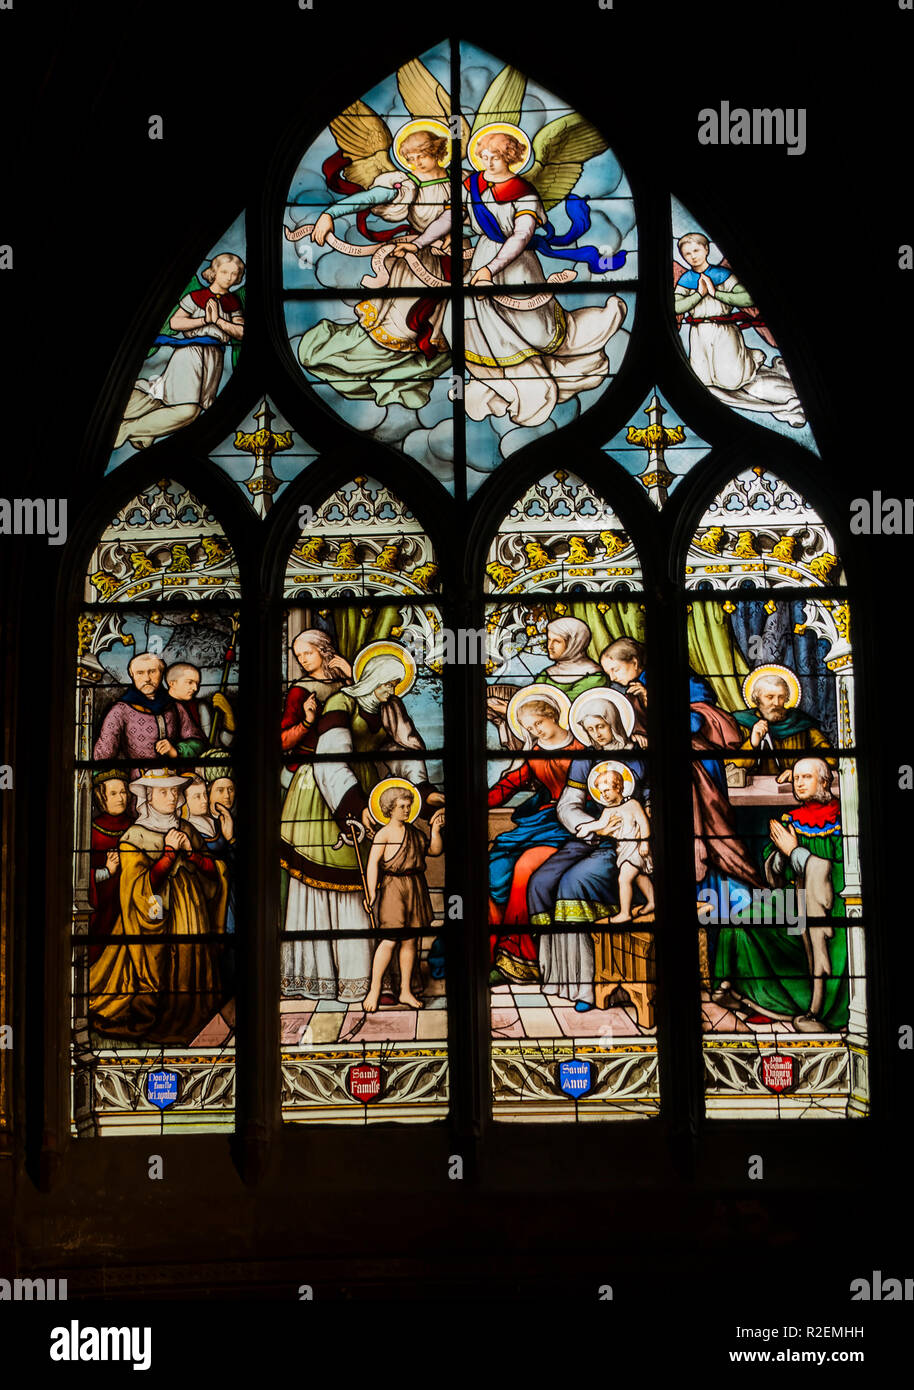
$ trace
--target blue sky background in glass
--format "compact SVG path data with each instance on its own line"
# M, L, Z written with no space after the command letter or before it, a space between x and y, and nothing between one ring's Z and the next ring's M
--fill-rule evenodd
M281 495L287 485L311 462L317 457L317 452L293 430L293 444L291 449L273 455L271 461L273 471L282 482L273 495L274 501ZM243 481L251 475L254 462L253 455L234 448L235 431L232 431L226 438L210 455L213 461L238 483L247 499L251 501L251 495ZM292 430L292 426L277 409L268 396L267 401L273 416L270 428L275 434ZM261 422L254 419L254 412L260 409L260 402L237 424L237 430L247 433L258 430Z
M645 398L641 407L631 418L602 448L634 477L646 472L648 461L648 451L642 446L628 443L627 430L629 425L639 428L645 428L649 422L645 410L655 393L666 413L662 418L662 424L667 428L684 423L659 390L652 390ZM685 424L685 443L665 446L664 463L673 478L666 491L671 494L680 480L710 451L710 446Z

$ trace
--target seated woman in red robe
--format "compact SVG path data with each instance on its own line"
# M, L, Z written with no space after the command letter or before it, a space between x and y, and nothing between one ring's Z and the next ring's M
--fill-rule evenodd
M566 781L573 752L583 747L559 720L567 717L569 702L563 692L536 687L514 697L515 718L532 753L541 750L568 749L569 758L530 757L513 765L488 791L488 806L498 807L522 791L529 790L533 794L512 812L516 827L495 837L490 850L489 865L490 898L489 923L497 927L526 926L528 919L526 888L528 877L556 849L567 842L570 833L558 821L555 808ZM502 932L491 935L492 983L531 983L539 980L537 944L528 931Z

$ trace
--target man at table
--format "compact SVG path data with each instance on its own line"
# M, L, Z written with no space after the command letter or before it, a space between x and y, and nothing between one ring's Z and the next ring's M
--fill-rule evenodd
M798 707L800 692L798 679L788 668L771 665L759 668L746 678L743 689L748 709L733 712L733 717L746 733L740 750L765 755L760 758L727 758L733 765L747 769L758 775L775 776L780 783L791 781L793 759L782 755L793 752L805 753L832 748L827 737L808 714ZM836 766L836 758L822 754L829 766Z

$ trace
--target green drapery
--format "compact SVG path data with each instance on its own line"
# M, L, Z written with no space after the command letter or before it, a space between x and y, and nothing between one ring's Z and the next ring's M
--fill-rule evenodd
M338 652L351 663L362 648L372 642L387 639L393 628L400 625L400 609L396 607L385 607L381 609L362 609L355 605L334 610L333 617L336 633L336 644Z
M694 603L688 615L687 637L690 667L697 673L706 677L714 692L722 709L730 711L746 708L742 693L742 681L750 670L735 640L729 618L721 603ZM559 615L554 604L544 605L549 621L562 615L579 618L588 624L593 635L587 653L596 662L607 645L624 635L645 643L645 615L640 604L633 601L612 602L589 600L563 605L564 612Z
M688 650L690 666L696 673L706 677L714 692L722 709L729 712L746 707L742 694L742 679L749 672L749 668L734 638L729 618L721 603L702 603L693 603L687 619Z

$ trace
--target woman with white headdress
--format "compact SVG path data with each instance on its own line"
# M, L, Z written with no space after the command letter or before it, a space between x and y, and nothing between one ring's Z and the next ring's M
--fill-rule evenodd
M224 931L228 894L226 866L206 853L199 831L177 813L190 779L163 768L149 770L129 785L139 808L136 821L119 840L120 872L120 912L108 943L89 970L89 1014L91 1026L103 1035L148 1042L188 1044L219 1009L223 996L219 969L221 945L211 942L177 944L174 939L207 936Z
M377 642L359 652L353 663L353 681L328 698L318 723L315 759L299 768L284 805L282 818L283 864L290 877L285 923L286 932L305 932L312 938L289 941L282 948L283 996L361 1001L370 989L372 940L339 937L338 933L349 931L369 932L372 925L363 903L364 889L361 866L367 862L367 848L357 850L359 835L372 835L375 825L369 809L369 792L379 779L403 777L417 787L425 806L443 803L444 797L433 789L421 756L425 746L400 698L415 679L415 663L410 653L393 642ZM370 761L352 758L353 753L374 755Z
M536 676L536 687L550 686L559 690L571 701L584 691L597 686L608 687L607 676L598 663L585 654L592 640L591 628L583 620L573 617L559 617L547 623L546 648L552 664ZM511 686L506 686L487 699L487 717L496 725L502 745L513 749L521 747L524 741L508 728L507 713Z
M560 617L549 622L547 626L547 652L553 663L537 676L538 681L554 685L563 691L572 701L583 691L593 687L607 685L606 677L599 664L587 655L587 649L592 640L591 630L587 623L575 617Z

